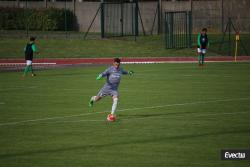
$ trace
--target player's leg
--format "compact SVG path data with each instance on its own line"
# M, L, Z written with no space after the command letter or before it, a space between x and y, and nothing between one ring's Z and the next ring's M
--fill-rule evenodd
M201 55L201 59L202 59L201 63L203 66L204 62L204 56L206 55L202 54Z
M26 65L25 69L24 70L23 76L26 76L28 72L29 68L30 67Z
M36 74L34 74L32 63L30 66L30 70L32 74L32 77L36 76Z
M206 52L206 49L202 49L202 53L201 57L202 55L201 60L202 58L201 62L202 60L202 65L204 65L204 61Z
M23 76L26 76L30 69L31 61L30 60L26 60L26 67L25 67Z
M113 102L112 105L111 113L108 115L107 120L110 121L115 121L116 119L115 113L117 108L118 102L118 91L116 90L112 90L111 94Z
M198 58L198 63L200 66L201 62L201 49L199 48L197 48Z
M89 102L89 106L92 107L95 101L96 102L98 101L101 100L102 97L97 95L98 96L92 96Z
M117 107L118 101L118 97L117 96L113 96L112 99L113 101L111 113L112 114L114 115Z
M114 96L112 97L113 101L111 112L107 117L107 120L112 122L116 120L115 112L117 107L118 101L118 97L116 96Z
M108 94L109 89L104 85L101 90L100 90L96 96L92 96L89 102L89 107L92 107L95 101L96 102L100 100L102 99L100 98L107 96Z

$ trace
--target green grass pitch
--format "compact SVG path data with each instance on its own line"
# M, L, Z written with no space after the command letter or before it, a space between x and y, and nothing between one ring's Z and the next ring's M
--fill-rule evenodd
M108 97L95 104L93 108L87 107L90 96L95 95L106 80L96 81L95 77L108 66L77 67L72 68L37 71L37 77L30 77L22 78L22 72L0 72L0 166L9 167L19 166L24 167L97 167L150 167L157 166L220 167L224 166L231 167L245 167L250 165L250 161L222 161L219 152L223 149L250 149L250 63L209 63L204 67L199 67L195 64L166 64L144 65L122 65L126 69L131 69L135 71L135 76L123 76L119 90L120 96L117 113L119 119L113 123L106 122L106 117L111 108L112 98Z

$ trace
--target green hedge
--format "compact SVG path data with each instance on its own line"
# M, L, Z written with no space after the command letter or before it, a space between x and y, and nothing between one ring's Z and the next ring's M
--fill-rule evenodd
M27 29L32 30L73 30L75 17L73 13L69 10L59 9L54 8L42 9L33 9L11 8L0 8L0 30L23 30ZM66 25L68 26L65 26L65 13L66 15Z

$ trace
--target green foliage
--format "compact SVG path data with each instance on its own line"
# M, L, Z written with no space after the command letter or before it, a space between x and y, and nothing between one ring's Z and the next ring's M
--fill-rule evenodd
M0 8L0 30L23 30L27 29L32 30L44 30L42 31L49 30L72 30L73 28L73 21L75 16L74 15L70 10L58 9L54 8L42 9L31 9L11 8ZM66 23L65 20L65 16L66 18Z

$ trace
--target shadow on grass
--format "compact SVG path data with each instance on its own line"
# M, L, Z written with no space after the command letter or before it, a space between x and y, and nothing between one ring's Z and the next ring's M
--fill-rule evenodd
M156 117L169 116L178 116L188 114L195 114L200 112L201 111L197 111L195 112L177 112L167 113L169 112L161 113L145 114L128 115L124 114L120 114L120 116L121 116L125 119L139 119L148 118L152 117L152 118Z

